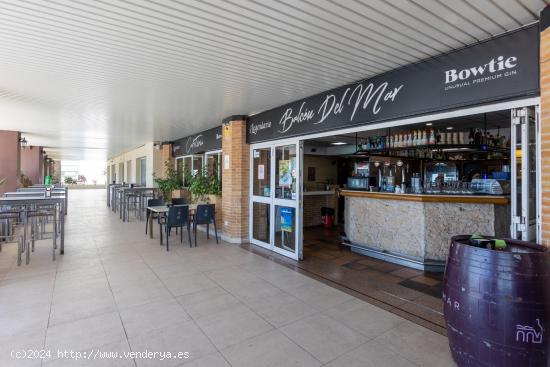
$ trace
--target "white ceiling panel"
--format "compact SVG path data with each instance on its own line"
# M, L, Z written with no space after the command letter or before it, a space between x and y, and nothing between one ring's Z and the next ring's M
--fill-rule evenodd
M152 141L173 140L220 124L223 118L233 114L251 114L470 44L535 21L546 2L541 0L300 0L94 0L3 0L0 4L0 129L22 131L32 145L44 145L49 155L61 159L103 159Z

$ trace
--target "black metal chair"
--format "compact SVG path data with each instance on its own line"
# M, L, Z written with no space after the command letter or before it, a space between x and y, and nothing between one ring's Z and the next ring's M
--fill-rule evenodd
M147 207L156 206L161 206L165 205L164 200L163 198L159 198L157 199L149 199L147 202ZM146 229L145 234L149 233L148 232L149 218L151 214L152 216L151 220L158 218L158 214L152 213L147 209L146 210Z
M195 240L195 247L197 244L197 225L206 225L206 229L207 239L209 239L209 225L213 223L215 233L216 243L219 243L218 238L216 222L215 215L215 204L202 204L197 206L195 213L193 224L193 228Z
M183 243L183 231L184 225L187 229L190 247L192 247L191 234L191 229L189 215L189 207L186 205L182 205L180 206L173 206L169 207L167 215L159 217L160 237L160 243L162 246L163 240L163 225L166 236L166 248L169 252L169 240L170 232L171 228L180 228L180 242Z
M172 205L176 206L179 205L186 205L188 204L186 199L184 198L172 198Z

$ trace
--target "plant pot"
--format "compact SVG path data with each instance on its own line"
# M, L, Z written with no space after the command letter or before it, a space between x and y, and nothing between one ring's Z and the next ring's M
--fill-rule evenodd
M187 188L183 188L181 189L173 190L172 193L172 198L183 198L187 200L187 202L191 202L191 195L188 189Z

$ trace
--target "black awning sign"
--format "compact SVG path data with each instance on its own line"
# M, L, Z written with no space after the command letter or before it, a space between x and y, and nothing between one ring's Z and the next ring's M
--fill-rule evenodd
M218 150L222 149L222 127L219 126L212 129L207 130L197 134L180 139L174 142L173 149L174 156L179 156L197 154L203 153L209 151Z
M269 110L249 117L247 128L248 143L252 143L305 135L402 118L493 102L538 95L539 91L539 31L536 24L471 46L403 67L365 80L350 84Z

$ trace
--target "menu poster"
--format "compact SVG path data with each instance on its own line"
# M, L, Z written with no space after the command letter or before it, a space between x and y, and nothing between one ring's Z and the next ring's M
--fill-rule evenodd
M280 221L281 231L288 232L293 232L294 220L294 208L288 207L281 207L280 212Z
M264 180L265 176L265 166L263 165L258 165L258 180Z
M293 180L292 177L292 169L290 160L279 160L279 186L283 188L290 188Z

